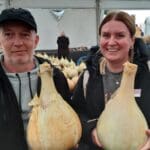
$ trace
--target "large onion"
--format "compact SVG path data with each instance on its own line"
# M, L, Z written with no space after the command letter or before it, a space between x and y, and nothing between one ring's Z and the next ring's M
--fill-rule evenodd
M27 131L27 137L29 145L32 150L68 150L74 147L78 142L81 136L81 126L80 121L77 115L73 109L64 101L60 94L59 95L57 91L55 88L52 76L53 70L50 66L50 65L46 63L47 64L42 64L40 67L40 74L42 86L41 88L41 92L39 97L36 95L31 102L30 105L33 106L28 126Z

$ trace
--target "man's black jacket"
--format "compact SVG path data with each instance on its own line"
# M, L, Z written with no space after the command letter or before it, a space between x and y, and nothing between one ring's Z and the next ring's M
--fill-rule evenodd
M26 139L24 134L23 121L21 117L21 113L19 109L17 99L11 84L2 67L0 63L0 149L3 150L27 150L27 144ZM62 72L61 72L56 68L54 68L54 76L53 76L57 91L61 94L64 99L69 101L70 97L70 94L68 85L66 80ZM37 57L38 60L41 65L46 60L42 59ZM38 87L38 91L39 91L41 84L40 86L40 81L39 79Z

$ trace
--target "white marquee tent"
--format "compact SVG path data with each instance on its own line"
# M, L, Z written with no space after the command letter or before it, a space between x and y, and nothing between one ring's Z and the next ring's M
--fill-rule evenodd
M85 46L89 47L98 44L98 27L100 22L104 15L105 10L120 9L127 10L145 10L150 8L150 0L0 0L0 10L9 7L20 7L29 9L34 15L38 25L38 32L40 36L40 41L39 45L37 49L57 49L56 40L58 35L63 31L69 36L70 40L70 47L76 47ZM150 16L148 13L147 16Z

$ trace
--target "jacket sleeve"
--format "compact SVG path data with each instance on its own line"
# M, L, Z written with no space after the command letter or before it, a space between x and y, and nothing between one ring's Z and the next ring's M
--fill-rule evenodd
M86 100L84 96L83 87L83 74L82 74L79 79L74 92L73 95L71 103L72 106L79 116L82 126L82 135L81 140L86 142L87 143L92 143L91 136L92 129L96 127L96 121L92 121L92 122L89 121L90 119L88 115L88 113L86 107Z
M68 84L66 78L62 72L57 68L54 68L54 72L53 77L56 88L59 93L60 93L64 100L66 100L69 104L70 102L71 96L71 92L70 92Z

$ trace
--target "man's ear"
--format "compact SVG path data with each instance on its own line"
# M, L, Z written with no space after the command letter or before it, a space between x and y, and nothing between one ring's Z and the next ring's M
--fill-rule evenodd
M36 35L35 42L34 50L36 48L39 42L39 35Z
M0 28L0 49L2 49L2 32Z
M2 49L1 39L0 39L0 49ZM1 38L1 37L0 37Z

